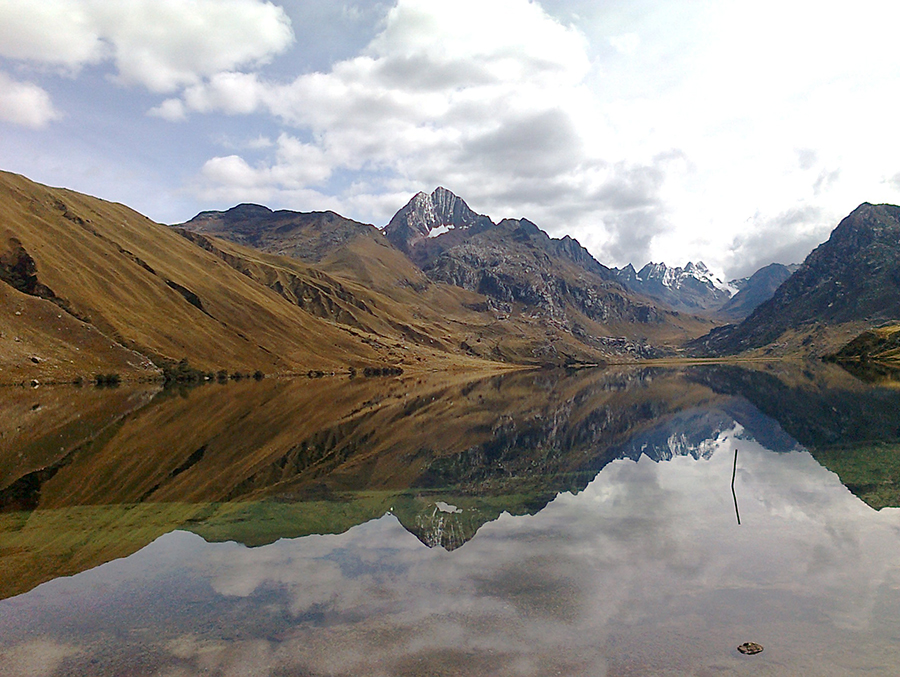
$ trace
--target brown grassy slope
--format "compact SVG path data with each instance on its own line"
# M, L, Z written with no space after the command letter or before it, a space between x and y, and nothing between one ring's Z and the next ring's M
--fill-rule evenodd
M348 241L314 265L248 248L227 240L179 230L187 237L246 275L264 284L310 312L344 325L349 333L382 350L385 360L405 365L445 366L458 363L472 366L483 360L530 364L565 361L564 354L586 362L601 359L603 354L558 328L550 327L521 308L509 313L490 310L483 295L455 286L431 281L404 255L386 242L380 232L374 229ZM561 347L556 353L546 351L553 344Z
M376 229L368 228L347 239L314 264L278 257L222 240L196 234L186 235L217 253L232 265L297 302L305 298L304 307L314 312L323 305L319 288L326 282L334 289L329 298L345 297L328 310L334 320L372 332L394 349L393 359L403 361L404 351L415 345L423 346L431 358L444 359L450 354L519 363L564 363L568 361L596 361L609 358L622 359L623 353L618 336L653 344L673 346L708 331L711 323L686 314L666 313L660 322L638 323L612 320L604 325L588 318L574 305L566 310L573 323L550 321L530 306L515 302L502 310L481 294L450 284L431 280ZM562 274L575 281L586 271L561 260ZM622 301L611 291L609 301L615 305ZM285 275L306 281L299 284L285 280ZM573 334L572 326L579 327L579 336ZM355 301L355 309L344 301Z
M838 361L861 361L872 360L893 363L900 362L900 324L893 324L887 326L876 328L863 332L848 343L830 357Z
M69 380L75 376L114 373L136 373L155 374L155 368L145 357L125 348L103 334L92 325L81 322L52 302L21 293L0 282L0 383L18 383L36 380L40 383Z
M112 342L157 360L188 358L193 365L205 369L261 369L267 372L309 368L330 369L361 361L381 361L380 351L332 323L312 315L172 231L123 206L62 189L48 188L11 173L0 173L0 255L15 259L15 251L24 251L34 264L38 282L35 292L54 302L57 311L51 319L45 311L0 318L3 334L28 331L16 329L16 323L24 323L32 334L45 334L45 339L34 339L33 348L44 352L47 363L86 368L89 361L73 365L70 353L87 351L99 362L124 368L132 357ZM75 335L82 329L75 318L81 318L112 341L103 351ZM35 302L6 284L3 293L24 307L48 307L48 301ZM21 361L21 351L0 351L0 368L13 370ZM47 337L70 335L69 345L57 345ZM35 363L32 372L41 372L41 365Z
M467 310L462 303L466 300L479 300L475 294L453 294L444 289L438 300L409 298L407 304L382 293L379 285L361 283L353 277L341 277L328 273L297 260L265 253L224 240L199 234L180 231L189 239L215 255L243 274L274 290L290 302L317 316L340 324L351 334L371 343L381 345L397 360L413 359L422 348L434 351L461 353L454 342L444 342L432 337L441 333L433 323L442 320L443 314L466 315L465 321L478 322L478 314ZM434 304L441 306L442 313L434 310ZM413 349L412 356L403 351ZM402 277L404 272L401 268L397 275Z

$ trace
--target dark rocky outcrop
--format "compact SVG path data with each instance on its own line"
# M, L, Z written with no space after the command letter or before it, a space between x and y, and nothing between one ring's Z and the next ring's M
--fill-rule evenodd
M49 287L39 281L36 262L26 250L18 239L13 237L8 240L6 248L0 255L0 281L4 282L20 292L50 301L77 319L88 322L88 318L75 311L68 300L59 296Z
M521 303L555 321L568 322L567 308L574 308L596 322L626 321L643 323L664 321L664 314L652 305L632 301L620 286L587 269L577 270L568 250L561 248L564 256L559 256L550 237L527 220L506 219L493 228L443 252L423 268L431 279L445 282L476 291L500 302ZM602 272L606 269L591 258L590 267Z
M876 328L862 333L834 353L827 356L827 360L839 362L865 362L872 361L897 362L900 357L900 325L889 325L885 327Z

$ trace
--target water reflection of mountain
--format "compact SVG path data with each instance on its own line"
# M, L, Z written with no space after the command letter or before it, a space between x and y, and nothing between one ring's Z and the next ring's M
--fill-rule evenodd
M132 552L174 528L190 529L208 540L236 540L252 546L313 533L335 533L390 512L425 544L453 549L468 541L482 525L504 513L534 514L562 491L579 492L612 459L647 455L659 461L683 453L699 458L709 454L708 442L736 425L767 448L781 452L796 448L795 419L788 416L787 434L773 420L798 408L760 406L752 396L785 381L765 372L750 376L717 368L701 370L620 369L569 374L559 371L521 372L469 382L458 379L324 379L212 385L182 394L46 390L6 393L17 427L0 438L0 559L4 570L2 596L17 594L53 577L74 573ZM789 395L803 400L805 389ZM742 385L752 392L745 400ZM815 406L808 414L822 416Z
M882 381L875 386L862 383L837 366L811 363L800 369L781 365L776 368L747 370L725 365L689 369L686 376L693 382L706 385L719 394L740 395L761 411L776 419L787 433L810 451L817 461L837 474L849 489L872 507L900 506L900 391Z
M770 451L779 452L797 451L802 448L796 441L784 432L776 421L762 414L745 400L738 397L727 397L714 406L700 407L677 412L654 427L636 434L615 451L617 458L627 458L636 461L643 455L657 462L666 461L679 456L689 456L697 460L710 458L716 447L716 442L720 437L734 429L736 424L740 427L738 437L755 440Z

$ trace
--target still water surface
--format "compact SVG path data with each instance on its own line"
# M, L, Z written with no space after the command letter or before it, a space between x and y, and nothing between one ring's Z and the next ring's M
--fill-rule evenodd
M59 389L4 393L0 472L0 675L848 675L895 675L900 664L900 510L894 485L900 460L900 390L889 383L865 383L835 367L771 365L750 370L726 367L519 373L472 382L415 378L295 381L211 385L185 393ZM735 648L747 640L761 643L764 653L744 657Z

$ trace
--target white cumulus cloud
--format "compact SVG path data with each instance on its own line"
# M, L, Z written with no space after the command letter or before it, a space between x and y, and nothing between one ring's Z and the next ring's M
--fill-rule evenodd
M492 216L526 215L539 221L549 213L548 193L563 210L573 203L581 206L574 218L583 219L617 207L607 187L626 181L649 192L638 200L643 207L652 202L659 182L632 182L628 177L640 171L660 172L639 162L609 162L596 152L607 132L595 98L583 82L592 69L587 40L581 32L550 17L538 3L521 0L467 0L452 4L401 0L388 12L383 29L356 57L337 62L326 72L305 73L286 83L265 81L255 74L215 77L185 91L184 106L195 112L267 110L285 125L304 130L311 138L302 155L290 154L283 139L267 165L251 168L260 193L275 194L295 208L320 208L297 200L304 176L320 182L339 169L366 174L343 191L338 206L353 207L355 215L381 224L401 205L383 198L444 184ZM232 183L236 195L247 195L246 171L230 174L211 174L206 166L203 178ZM227 184L204 186L204 194L227 195ZM656 219L661 209L642 210L642 218Z
M40 128L52 121L61 118L60 113L55 109L48 93L40 87L31 83L17 81L0 71L0 120L32 128Z
M259 0L84 0L6 0L0 4L0 56L46 66L56 66L76 71L86 65L112 61L116 70L115 79L123 84L143 86L154 92L173 92L221 72L247 66L253 67L266 62L289 46L294 38L289 19L281 7Z
M5 119L36 126L52 121L67 102L44 79L89 68L116 83L148 90L159 99L147 105L145 92L132 94L151 115L182 124L156 132L191 148L196 175L187 195L202 209L247 199L295 209L329 209L381 225L417 191L444 185L493 218L524 215L554 235L572 234L605 263L615 265L663 260L673 266L700 259L731 278L772 260L798 259L860 202L900 202L900 135L896 134L894 87L900 76L892 30L900 16L900 5L861 0L850 10L798 0L761 0L755 3L676 3L648 0L631 3L592 3L581 0L406 0L355 2L323 10L317 3L277 4L263 0L0 0L0 57L15 62L15 81L2 92ZM262 138L273 143L251 146L249 140Z

